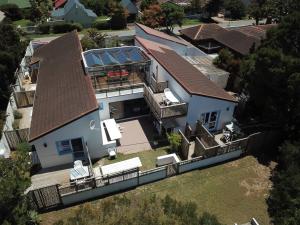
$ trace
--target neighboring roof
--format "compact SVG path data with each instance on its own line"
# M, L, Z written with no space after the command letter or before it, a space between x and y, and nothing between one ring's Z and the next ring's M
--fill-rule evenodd
M198 69L205 75L209 77L210 75L214 75L221 76L230 74L226 71L216 67L213 63L213 59L210 57L206 55L201 55L203 56L183 56L187 61L193 65Z
M63 6L67 1L68 0L55 0L54 2L54 6L56 9Z
M244 33L237 31L231 30L226 32L222 32L217 35L216 35L214 39L218 42L234 51L239 53L242 55L247 55L254 44L256 48L260 43L260 39L255 38L244 34Z
M136 5L130 0L121 0L120 4L130 13L128 14L136 14L138 13L138 9Z
M143 30L143 31L149 35L155 36L166 40L187 46L190 45L188 42L176 36L172 36L160 31L158 31L156 30L141 24L137 23L135 23L137 27L138 27Z
M98 106L90 78L85 73L82 65L81 46L77 32L73 31L60 37L41 47L36 49L32 58L32 63L39 62L39 69L37 79L37 86L35 96L30 132L28 141L32 141L83 116L93 111L98 109Z
M29 8L31 6L29 0L0 0L0 6L6 4L15 4L20 8Z
M210 24L203 24L196 26L191 27L180 30L179 32L183 35L187 37L192 40L196 41L197 40L201 40L214 39L214 37L220 33L226 32L226 29L223 28L216 24L212 23Z
M96 18L97 16L92 10L88 9L85 8L83 4L78 1L80 0L68 0L66 4L65 4L63 8L59 8L55 10L52 11L51 14L52 17L64 17L70 12L72 8L77 7L75 8L79 8L85 12L87 16L91 17L95 17Z
M138 41L147 52L152 55L179 84L190 94L203 96L215 98L228 101L236 102L237 101L224 90L215 84L211 81L203 74L191 64L183 58L170 48L164 45L158 44L154 42L138 37L136 37L136 41Z
M94 49L86 51L82 54L84 58L84 62L85 66L89 67L102 66L123 65L127 64L138 63L146 62L150 60L138 47L134 46L125 46L123 47L95 49Z
M238 31L246 35L259 39L265 38L266 36L266 31L270 29L271 28L276 26L276 24L268 24L266 25L260 25L254 26L252 25L248 26L236 27L228 28L228 30L233 30Z

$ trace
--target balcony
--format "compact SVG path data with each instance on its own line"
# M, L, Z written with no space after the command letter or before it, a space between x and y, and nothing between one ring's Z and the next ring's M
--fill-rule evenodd
M169 105L165 105L164 103L164 99L165 97L164 93L153 93L153 92L149 87L145 86L144 89L144 95L145 99L150 107L151 110L157 119L160 120L167 118L174 117L178 117L186 115L187 111L187 103L182 102Z
M168 88L168 81L160 81L156 80L153 76L151 76L150 81L150 86L154 93L159 93L163 92L165 88Z

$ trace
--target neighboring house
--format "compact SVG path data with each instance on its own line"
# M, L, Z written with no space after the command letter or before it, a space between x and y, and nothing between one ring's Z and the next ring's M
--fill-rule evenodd
M66 4L67 0L54 0L54 5L55 9L62 7Z
M74 22L82 24L85 27L90 27L97 17L97 16L92 10L88 9L85 8L84 5L79 2L79 0L68 0L64 6L65 7L56 9L51 13L51 17L56 20L63 20L67 22Z
M16 4L18 7L23 9L24 8L29 8L31 7L30 2L29 0L0 0L0 6L6 4Z
M245 26L241 27L227 28L229 29L222 28L216 24L202 24L200 25L180 30L181 36L199 48L207 53L214 53L218 52L221 48L228 48L234 53L239 56L244 56L250 53L251 49L256 48L260 45L261 40L265 37L267 30L274 26L274 25Z

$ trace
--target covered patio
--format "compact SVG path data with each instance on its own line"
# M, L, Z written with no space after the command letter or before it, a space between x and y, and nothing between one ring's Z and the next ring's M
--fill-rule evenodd
M135 152L146 151L152 149L155 147L155 143L154 139L157 134L157 132L154 127L152 118L148 116L144 116L146 117L141 117L136 119L123 121L118 123L118 126L119 124L122 135L122 137L119 142L119 146L117 148L117 152L119 153L126 154L137 153Z

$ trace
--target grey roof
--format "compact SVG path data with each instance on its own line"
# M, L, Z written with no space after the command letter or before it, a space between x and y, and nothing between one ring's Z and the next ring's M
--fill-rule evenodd
M120 2L123 7L123 8L127 9L127 11L131 14L136 14L138 13L138 9L136 5L130 0L123 0Z
M88 9L85 8L83 4L78 1L80 0L68 0L64 7L63 8L59 8L51 12L51 16L55 18L55 17L60 18L61 18L67 15L73 7L76 7L82 9L87 15L87 16L91 17L95 17L96 18L97 16L92 10Z

